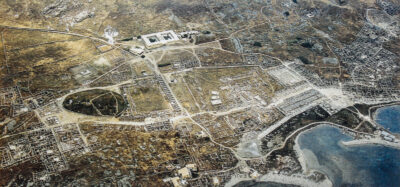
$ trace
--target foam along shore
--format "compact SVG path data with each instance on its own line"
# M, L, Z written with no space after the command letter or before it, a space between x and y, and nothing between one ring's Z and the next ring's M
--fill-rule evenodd
M354 140L342 142L343 145L350 146L370 145L372 144L375 145L381 145L390 147L398 149L400 149L400 142L391 142L383 140L379 138L374 138L372 139L366 139Z

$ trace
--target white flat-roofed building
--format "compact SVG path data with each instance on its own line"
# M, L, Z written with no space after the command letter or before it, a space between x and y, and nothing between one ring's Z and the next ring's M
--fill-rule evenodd
M197 31L185 31L187 32L182 32L178 34L182 37L184 37L185 35L188 36L193 35L197 35L200 33Z
M222 104L222 102L219 98L218 100L211 100L212 105L217 105Z
M145 35L142 36L142 40L143 40L147 48L153 48L162 46L168 43L174 42L179 40L179 38L177 34L174 31L170 30L168 31L167 31L156 33Z

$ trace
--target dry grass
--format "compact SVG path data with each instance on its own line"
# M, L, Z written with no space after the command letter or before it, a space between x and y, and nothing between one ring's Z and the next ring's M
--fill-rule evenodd
M135 105L135 110L139 113L145 113L149 112L162 110L169 109L169 105L165 98L162 94L160 88L156 85L151 85L153 86L139 87L135 87L131 88L130 96L131 96Z

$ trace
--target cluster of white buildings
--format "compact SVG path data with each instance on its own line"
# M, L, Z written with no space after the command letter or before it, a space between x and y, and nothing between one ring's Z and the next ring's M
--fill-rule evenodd
M192 172L197 172L198 169L196 164L188 164L183 168L182 168L177 171L178 176L177 177L169 178L164 179L164 182L170 182L172 183L174 187L179 187L186 186L187 184L186 180L192 178Z
M211 91L211 104L213 105L217 105L222 104L222 102L220 98L219 93L218 91Z
M182 39L183 38L189 38L193 35L196 35L200 33L197 31L187 31L176 34L173 30L169 30L167 31L166 31L155 33L144 35L141 36L142 42L143 40L145 46L147 49L151 49L164 46L164 45L176 42ZM138 46L130 48L130 51L137 54L142 54L145 50L143 46Z
M154 33L142 36L142 40L143 40L147 48L152 48L159 47L168 43L174 42L179 40L179 38L177 34L173 31L171 30L167 31L155 33Z
M392 135L385 131L381 131L381 133L380 134L383 139L390 142L395 142L396 139L394 135Z

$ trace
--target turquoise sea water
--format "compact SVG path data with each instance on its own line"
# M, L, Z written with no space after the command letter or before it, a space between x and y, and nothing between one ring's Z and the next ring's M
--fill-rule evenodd
M391 132L400 134L400 105L393 105L395 106L390 106L381 108L376 111L375 121L378 123Z
M323 125L308 131L299 136L299 143L300 147L307 155L306 163L309 169L314 169L325 173L334 184L334 186L383 186L396 187L400 186L400 150L382 146L370 145L354 146L348 147L340 143L343 141L348 141L353 139L346 135L342 134L338 128L325 125Z

